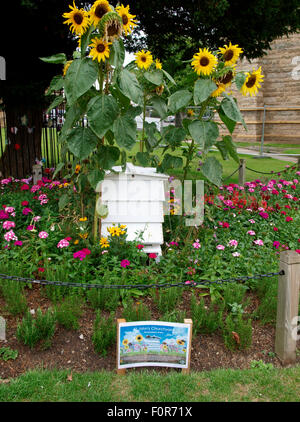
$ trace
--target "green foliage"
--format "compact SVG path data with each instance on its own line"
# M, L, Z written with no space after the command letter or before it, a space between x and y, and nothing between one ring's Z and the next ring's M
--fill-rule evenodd
M27 302L26 298L24 294L24 290L20 283L16 281L12 280L3 280L0 284L0 289L5 300L7 309L11 314L15 315L19 314L23 314L27 308Z
M104 289L106 288L101 289L91 288L87 293L87 297L93 309L97 309L111 311L115 311L119 305L120 295L120 291L116 289Z
M226 308L229 309L230 304L237 303L237 304L241 304L244 300L247 289L247 286L241 284L235 283L227 283L223 289L222 295Z
M101 317L100 313L101 312L97 311L96 318L94 324L92 339L95 351L102 356L107 356L108 348L113 344L116 339L116 335L115 314L111 313L109 317Z
M40 340L44 344L42 345L43 349L47 349L51 346L52 336L53 338L56 326L56 313L50 308L43 314L41 309L38 307L36 314L36 318L33 317L29 310L27 311L20 324L18 324L16 333L18 340L29 346L31 348L35 347Z
M56 307L56 312L57 322L64 327L69 330L73 329L74 330L78 330L79 326L79 320L83 313L82 306L82 299L77 296L67 296L61 304Z
M153 289L152 295L154 302L157 306L159 311L162 312L169 312L175 309L177 304L181 297L182 293L182 288L178 287L174 287L170 288L164 289L159 289L158 292L154 290Z
M251 318L246 319L245 320L241 314L233 315L229 313L226 318L223 327L223 337L225 345L228 349L233 350L241 350L246 349L250 347L252 342L252 329Z
M138 302L134 302L132 298L128 298L125 302L123 311L122 316L127 322L136 321L144 321L151 320L151 313L147 305L142 302L136 301Z
M0 350L0 359L7 361L11 359L14 360L18 357L18 351L16 350L14 350L9 347L1 347Z
M209 333L209 334L214 332L222 327L222 323L223 311L224 307L222 304L216 305L212 303L206 308L203 297L198 300L194 292L191 297L191 317L193 321L193 330L194 336L201 332L202 333Z
M256 369L254 368L266 370L274 369L274 365L271 363L266 363L261 360L252 360L250 366L250 367Z

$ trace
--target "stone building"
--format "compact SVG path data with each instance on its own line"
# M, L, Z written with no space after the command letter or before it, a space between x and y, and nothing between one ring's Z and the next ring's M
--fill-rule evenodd
M271 142L300 143L300 34L294 34L289 37L283 37L274 41L271 49L266 56L256 59L251 62L247 60L240 61L237 66L237 70L252 70L253 66L256 70L260 65L264 76L264 81L257 97L246 97L242 95L235 89L232 90L233 95L237 98L239 106L242 112L248 128L248 133L239 123L234 132L234 141L260 142L263 134L264 142Z

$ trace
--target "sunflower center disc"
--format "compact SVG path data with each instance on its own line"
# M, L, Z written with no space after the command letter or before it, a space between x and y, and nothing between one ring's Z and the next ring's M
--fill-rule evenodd
M109 11L102 5L98 5L95 9L95 13L94 11L96 17L100 19Z
M230 61L233 57L234 54L232 50L228 50L224 53L224 57L225 61Z
M144 56L142 56L141 59L142 62L146 62L146 57Z
M207 66L209 63L209 59L206 57L202 57L200 60L200 65L203 66Z
M73 18L76 24L79 25L82 23L83 19L83 18L82 14L78 13L74 14Z
M122 19L123 25L127 25L129 21L127 16L126 15L122 15Z
M246 84L247 88L250 88L254 86L256 82L256 77L255 75L251 75Z
M231 71L229 72L221 78L220 77L219 82L223 84L227 84L230 83L233 78L233 74Z
M117 23L111 23L107 28L107 32L108 36L113 36L118 34L118 28L116 24Z
M101 53L105 51L105 46L102 44L98 44L96 49L98 53Z

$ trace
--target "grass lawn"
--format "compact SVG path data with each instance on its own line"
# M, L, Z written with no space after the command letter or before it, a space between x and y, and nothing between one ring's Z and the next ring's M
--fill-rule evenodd
M162 374L155 371L144 369L141 373L134 370L128 370L125 376L120 376L112 372L73 373L70 381L69 377L72 372L65 370L61 371L55 370L51 371L37 370L31 371L5 384L0 384L0 402L132 402L252 402L256 401L265 402L300 402L300 366L282 369L270 369L260 368L244 370L220 369L198 373L182 374L174 370Z

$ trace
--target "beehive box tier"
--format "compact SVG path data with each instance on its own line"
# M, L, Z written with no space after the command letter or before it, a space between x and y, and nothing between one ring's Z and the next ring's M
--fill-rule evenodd
M103 201L103 203L107 205L109 214L107 218L105 219L105 223L114 223L119 222L121 225L125 219L127 223L143 223L147 222L156 223L163 223L164 219L163 214L163 201Z

